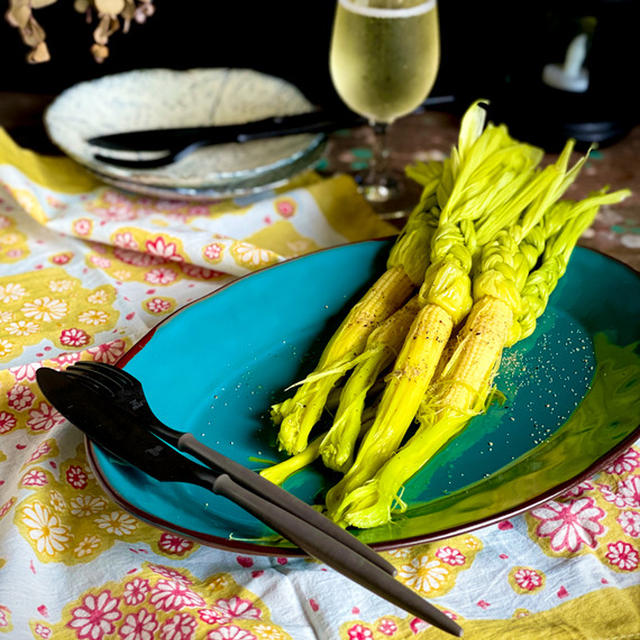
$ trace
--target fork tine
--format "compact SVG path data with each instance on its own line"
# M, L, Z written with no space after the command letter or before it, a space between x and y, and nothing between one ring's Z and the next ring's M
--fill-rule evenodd
M116 367L106 363L91 361L78 361L71 366L91 373L99 375L104 379L106 379L122 386L129 384L138 383L138 381L126 372Z
M78 371L74 371L71 366L66 369L63 372L64 374L71 377L79 382L79 383L89 387L98 392L106 392L114 396L113 390L102 382L96 379Z

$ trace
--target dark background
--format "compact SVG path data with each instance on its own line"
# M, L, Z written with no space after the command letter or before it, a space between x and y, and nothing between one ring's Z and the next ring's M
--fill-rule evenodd
M604 126L612 142L639 121L640 109L635 85L640 54L638 31L640 9L638 0L543 0L525 3L509 0L485 0L478 2L439 0L442 52L441 67L431 96L446 98L437 108L460 114L474 98L489 98L496 117L510 125L516 134L539 138L547 132L578 123ZM1 92L22 92L53 95L80 81L135 68L248 67L288 79L300 88L315 104L338 103L328 72L328 50L335 2L330 0L259 2L244 2L155 0L156 12L144 25L133 23L129 34L117 33L110 38L110 57L101 64L94 63L90 50L94 25L86 24L85 16L74 12L71 0L60 0L55 4L33 12L45 30L52 61L34 66L25 62L26 49L16 29L0 22ZM591 81L587 94L570 94L549 89L540 82L543 65L550 62L562 63L567 45L591 16L597 20L587 60Z

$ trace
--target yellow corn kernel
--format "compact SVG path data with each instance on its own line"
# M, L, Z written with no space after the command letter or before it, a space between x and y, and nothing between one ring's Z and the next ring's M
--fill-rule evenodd
M338 361L343 359L346 354L353 352L354 356L359 354L362 350L370 333L382 322L398 309L410 295L414 288L414 284L401 267L394 267L385 271L365 294L361 300L353 306L346 317L325 348L319 361L317 369L331 366Z
M449 313L437 305L427 304L418 313L406 337L379 404L374 423L362 442L353 465L341 481L328 492L326 500L332 518L340 520L341 504L345 495L371 478L382 464L394 453L412 422L436 368L439 359L452 331L453 321Z
M358 303L354 305L323 351L317 366L312 375L313 380L302 384L293 396L279 405L274 413L274 422L280 422L278 441L280 448L292 455L299 453L306 448L310 431L320 418L328 396L332 388L344 374L342 370L330 371L348 362L361 353L371 332L400 307L414 289L414 285L401 267L395 267L386 271L372 286ZM323 370L327 370L327 375L321 376Z
M455 351L445 368L438 383L440 389L437 405L464 411L476 407L478 403L483 404L494 372L497 366L514 320L514 315L510 306L504 302L492 296L485 296L474 305L459 335Z

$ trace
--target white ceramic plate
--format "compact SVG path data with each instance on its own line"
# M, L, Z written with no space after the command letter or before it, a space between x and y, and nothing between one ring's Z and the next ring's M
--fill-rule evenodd
M93 159L94 148L85 141L94 136L132 130L240 123L276 115L286 115L310 111L313 107L297 88L281 79L251 70L214 68L182 71L163 69L138 70L108 76L76 85L63 92L48 109L45 115L45 125L52 141L68 155L88 168L106 177L141 185L174 189L202 189L235 190L236 184L248 181L270 183L274 172L286 171L289 166L297 166L325 137L321 134L304 134L238 144L226 144L201 148L179 161L167 166L154 169L138 170L116 167Z

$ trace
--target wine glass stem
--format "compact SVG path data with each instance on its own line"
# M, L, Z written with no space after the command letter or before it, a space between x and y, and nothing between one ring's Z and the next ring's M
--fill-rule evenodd
M370 185L377 185L384 184L388 167L388 158L389 152L387 144L387 133L388 127L387 123L377 122L372 122L371 125L374 135L374 139L372 149L372 157L369 175L366 182Z

